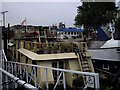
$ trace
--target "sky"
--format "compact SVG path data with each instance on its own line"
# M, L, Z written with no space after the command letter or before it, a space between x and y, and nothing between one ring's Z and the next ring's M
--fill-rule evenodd
M9 11L6 13L6 26L9 22L12 26L13 25L21 24L22 22L25 18L26 16L27 24L30 25L37 25L35 26L41 25L46 26L44 25L50 26L54 24L57 24L57 26L59 22L64 22L67 27L75 26L74 25L74 19L77 14L77 7L81 5L81 4L80 0L2 0L2 5L0 2L0 7L2 7L2 11L7 11L5 10ZM0 18L0 22L2 19L2 15L0 15L1 16ZM120 1L120 0L117 0L117 2Z
M58 24L59 22L63 22L67 25L65 26L73 26L74 22L74 19L77 14L77 8L80 4L80 2L3 2L2 5L2 9L3 11L7 10L8 12L6 14L6 24L9 23L12 25L17 24L21 24L21 23L25 18L26 16L27 24L34 25L44 25L42 26L46 25L48 26L54 24Z

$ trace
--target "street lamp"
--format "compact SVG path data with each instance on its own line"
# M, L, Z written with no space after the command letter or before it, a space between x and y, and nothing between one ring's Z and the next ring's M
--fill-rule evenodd
M3 26L5 26L5 13L9 12L8 11L4 11L0 13L3 14Z
M0 13L3 14L3 27L0 27L0 50L1 53L2 52L2 30L4 27L4 47L5 53L7 53L7 36L6 38L7 34L5 28L5 13L9 12L8 11L4 11ZM2 54L0 53L0 57L1 61L0 59L0 66L2 69L2 60L1 56L2 58ZM2 73L0 73L0 84L2 84ZM2 89L2 85L0 85L0 89ZM2 25L2 21L0 21L1 23ZM7 55L8 54L6 54L6 55ZM6 81L6 80L5 79L5 81Z
M9 12L8 11L4 11L0 13L3 15L3 25L2 29L3 27L3 31L4 43L4 49L6 56L7 54L7 29L5 27L5 13Z

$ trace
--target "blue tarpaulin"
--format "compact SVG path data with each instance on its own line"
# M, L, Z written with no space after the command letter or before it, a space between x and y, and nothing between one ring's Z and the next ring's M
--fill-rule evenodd
M85 30L78 28L80 29L74 28L65 28L61 29L58 29L57 32L83 32Z
M97 30L97 34L98 40L106 41L110 39L110 37L105 33L101 27L98 27Z

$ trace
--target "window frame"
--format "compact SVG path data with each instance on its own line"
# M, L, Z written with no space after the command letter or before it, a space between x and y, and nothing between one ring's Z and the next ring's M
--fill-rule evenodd
M110 65L106 64L103 64L102 67L104 70L110 70Z

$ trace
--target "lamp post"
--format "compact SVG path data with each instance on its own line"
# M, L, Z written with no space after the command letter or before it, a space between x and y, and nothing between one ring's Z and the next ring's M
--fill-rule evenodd
M3 26L1 32L1 36L0 34L1 38L0 36L1 40L1 45L2 43L2 35L4 39L4 46L3 44L4 48L5 53L7 56L7 29L5 27L5 14L9 11L4 11L0 13L3 15ZM7 77L2 76L2 73L0 76L6 79L4 80L7 81ZM1 68L2 66L2 59L1 61ZM2 83L2 78L1 81L0 83ZM3 48L1 48L1 52L2 50ZM2 87L1 85L0 90ZM2 34L3 31L3 36ZM2 55L2 54L1 53L1 55Z
M7 29L5 27L5 14L9 11L4 11L0 13L3 15L3 31L4 43L4 49L6 56L7 54Z
M3 26L5 26L5 14L9 11L4 11L0 13L3 14Z

